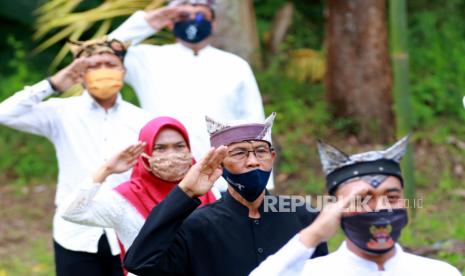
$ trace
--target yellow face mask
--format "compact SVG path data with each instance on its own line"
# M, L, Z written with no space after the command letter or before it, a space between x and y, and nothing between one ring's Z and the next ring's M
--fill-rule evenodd
M105 100L110 98L116 94L122 88L123 84L124 71L120 70L103 68L99 69L93 70L87 72L84 77L86 83L86 87L90 94L96 98L101 100Z

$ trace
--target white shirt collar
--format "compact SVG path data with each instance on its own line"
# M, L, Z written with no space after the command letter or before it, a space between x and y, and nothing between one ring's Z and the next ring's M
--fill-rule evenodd
M88 105L91 109L102 109L102 108L98 102L91 96L87 90L84 90L81 96L82 100L83 100L84 104ZM117 98L114 105L109 109L117 111L120 105L123 101L122 97L120 92L118 92Z
M379 271L378 266L375 262L365 259L355 254L355 253L348 249L346 241L345 240L334 254L338 254L341 258L341 259L345 259L359 267L361 267L367 270L374 271ZM396 243L395 246L395 254L389 259L388 259L384 265L385 271L388 271L393 269L403 253L401 246Z
M176 42L174 45L182 51L190 55L194 56L199 56L203 55L211 49L212 47L210 44L199 50L199 52L195 55L193 50L190 48L186 46L179 42Z

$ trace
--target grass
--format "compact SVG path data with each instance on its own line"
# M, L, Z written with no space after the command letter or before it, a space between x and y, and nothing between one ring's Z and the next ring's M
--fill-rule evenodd
M51 225L54 208L54 188L52 184L48 185L41 184L33 185L20 185L20 190L17 183L0 186L0 215L3 220L0 226L0 276L15 275L35 275L39 276L44 275L54 275L54 269L51 230Z
M30 243L24 245L27 249L16 255L4 258L5 259L0 260L0 276L14 275L23 276L29 275L44 276L54 275L55 271L53 259L53 252L51 248L51 240L49 236L36 239Z

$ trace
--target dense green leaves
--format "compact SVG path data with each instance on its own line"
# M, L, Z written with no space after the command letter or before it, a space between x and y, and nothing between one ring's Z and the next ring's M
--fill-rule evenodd
M448 117L454 120L465 121L465 115L462 104L462 98L465 94L465 54L465 26L463 22L463 15L465 11L464 1L456 0L438 2L421 0L419 1L408 1L409 7L409 38L411 62L411 78L413 98L413 114L416 128L421 128L435 122L437 117Z

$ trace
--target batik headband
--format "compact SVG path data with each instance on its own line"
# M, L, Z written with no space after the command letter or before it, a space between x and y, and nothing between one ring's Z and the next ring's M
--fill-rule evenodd
M73 54L74 58L87 57L98 54L107 53L113 54L123 60L128 48L130 43L124 43L116 39L108 40L106 36L100 38L86 41L69 41L69 46Z

